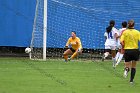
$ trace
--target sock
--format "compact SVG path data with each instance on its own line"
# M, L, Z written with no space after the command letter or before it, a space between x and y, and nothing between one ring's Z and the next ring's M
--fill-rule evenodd
M116 58L112 58L113 62L113 68L115 66L116 62Z
M68 60L68 56L67 55L63 55L63 56L66 62Z
M136 68L131 68L131 71L130 82L133 82L134 76L135 78Z
M73 59L77 56L77 52L73 52L75 53L71 56L71 59Z
M105 53L104 54L105 58L108 57L109 53L107 52Z
M130 69L127 67L125 67L125 69L128 73Z
M120 55L117 62L119 64L122 59L124 54L120 54Z
M117 52L116 57L115 56L116 61L118 61L120 54L120 52Z

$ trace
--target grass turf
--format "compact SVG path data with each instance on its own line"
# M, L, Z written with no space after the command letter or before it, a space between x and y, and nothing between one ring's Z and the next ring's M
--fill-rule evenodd
M139 92L140 82L140 78L139 80L140 74L140 65L138 62L137 67L137 72L135 78L135 82L134 86L129 84L129 79L130 75L125 80L123 77L123 62L115 69L112 68L112 64L111 61L105 62L99 62L85 61L79 60L68 62L66 63L61 60L48 60L44 62L42 61L35 61L24 58L0 58L0 93L137 93Z

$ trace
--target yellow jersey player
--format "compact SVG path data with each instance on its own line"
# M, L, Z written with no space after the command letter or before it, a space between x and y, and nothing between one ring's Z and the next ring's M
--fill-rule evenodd
M125 54L124 52L125 58L125 66L124 77L126 78L128 74L129 70L131 70L130 81L130 83L133 83L133 80L135 76L136 70L136 63L139 59L139 51L138 47L139 48L138 44L140 40L140 32L134 28L134 20L129 20L128 23L128 29L123 32L121 37L120 40L121 43L123 48L124 48Z
M73 59L77 56L82 53L82 46L80 38L79 39L76 35L76 33L77 32L73 31L71 32L71 36L68 40L65 47L68 48L65 52L64 51L63 56L66 62L71 60L72 59ZM68 59L68 55L73 55L69 58ZM71 47L69 48L67 47Z

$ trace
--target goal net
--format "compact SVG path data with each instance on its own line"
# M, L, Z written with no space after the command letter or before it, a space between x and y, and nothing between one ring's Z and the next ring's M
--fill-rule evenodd
M48 5L46 10L47 14L48 15L44 16L44 1L46 0L37 0L33 30L31 46L32 50L31 54L31 58L40 59L44 58L43 57L43 42L44 21L44 17L46 17L47 18L46 23L47 23L46 42L46 55L47 59L50 58L56 58L61 59L64 51L64 47L67 41L71 34L71 31L76 31L77 35L81 40L83 48L83 54L78 57L86 59L98 58L100 59L104 50L104 35L105 29L108 25L110 20L114 19L116 23L115 27L119 29L120 27L121 29L121 22L129 20L129 19L140 20L139 14L137 13L140 13L139 7L140 1L138 0L126 0L125 2L122 0L49 0L47 1ZM140 28L137 25L136 28Z

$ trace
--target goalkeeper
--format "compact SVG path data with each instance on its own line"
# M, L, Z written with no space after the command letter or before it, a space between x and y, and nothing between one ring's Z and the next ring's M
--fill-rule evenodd
M71 36L68 40L65 47L67 49L63 54L63 56L66 62L71 60L72 59L73 59L77 56L82 53L82 46L80 38L79 39L76 35L76 33L77 32L73 31L71 32ZM73 55L69 58L68 59L68 55Z

